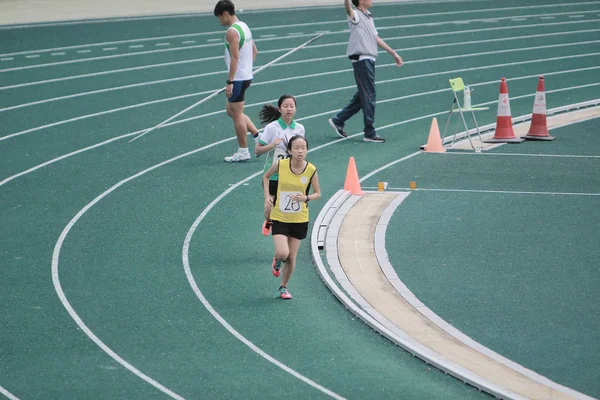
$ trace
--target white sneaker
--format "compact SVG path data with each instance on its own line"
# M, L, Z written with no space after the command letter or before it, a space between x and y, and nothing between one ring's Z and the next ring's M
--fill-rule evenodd
M247 161L251 159L250 153L248 152L240 153L239 151L230 156L226 157L225 156L224 161L230 163L235 163L240 162Z

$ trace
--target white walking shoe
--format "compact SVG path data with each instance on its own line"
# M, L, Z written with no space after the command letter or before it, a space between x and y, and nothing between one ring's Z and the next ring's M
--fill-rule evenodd
M243 153L238 151L231 156L226 157L225 156L224 161L230 163L235 163L240 162L247 161L251 159L250 153L248 152L243 152Z

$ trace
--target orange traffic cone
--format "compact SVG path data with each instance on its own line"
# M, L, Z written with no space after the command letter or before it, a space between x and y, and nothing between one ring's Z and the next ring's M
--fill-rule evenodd
M349 191L353 195L362 195L365 193L361 189L357 170L355 162L354 157L350 157L344 186L344 190Z
M425 152L446 152L446 150L443 146L441 139L438 125L437 118L433 117L431 125L427 143L424 149Z
M507 85L504 77L501 80L500 90L497 113L497 120L495 133L493 139L483 140L487 143L521 143L526 139L518 138L515 136L512 124L510 105Z
M546 113L546 105L544 81L543 75L539 79L536 93L534 103L530 128L527 135L523 136L523 138L531 140L541 140L550 141L555 139L555 137L549 135L547 126Z

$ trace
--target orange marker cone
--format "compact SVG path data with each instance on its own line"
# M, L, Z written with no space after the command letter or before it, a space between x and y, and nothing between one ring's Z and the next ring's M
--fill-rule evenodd
M521 143L526 139L518 138L516 137L512 126L512 122L508 90L505 77L501 81L498 105L496 129L493 139L483 140L487 143Z
M362 195L365 193L361 189L357 170L355 162L354 157L350 157L344 186L344 190L349 191L353 195Z
M529 140L541 140L550 141L555 139L555 137L549 135L547 126L546 113L546 105L544 81L543 76L540 76L535 97L530 128L527 135L522 137Z
M434 117L431 125L427 143L424 149L425 152L446 152L446 150L443 146L441 139L438 125L437 118Z

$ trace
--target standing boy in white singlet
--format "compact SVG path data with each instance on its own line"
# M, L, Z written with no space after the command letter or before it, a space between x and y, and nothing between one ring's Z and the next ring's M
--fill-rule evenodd
M215 5L214 14L222 25L228 27L225 39L225 59L228 69L227 85L225 93L228 98L226 108L228 115L232 118L239 146L237 151L232 155L224 158L225 162L238 162L247 161L251 159L247 143L247 132L251 133L256 140L258 136L258 130L248 116L244 114L244 95L246 90L250 85L253 78L253 63L258 53L249 28L245 23L239 20L235 14L234 4L229 0L221 0Z

